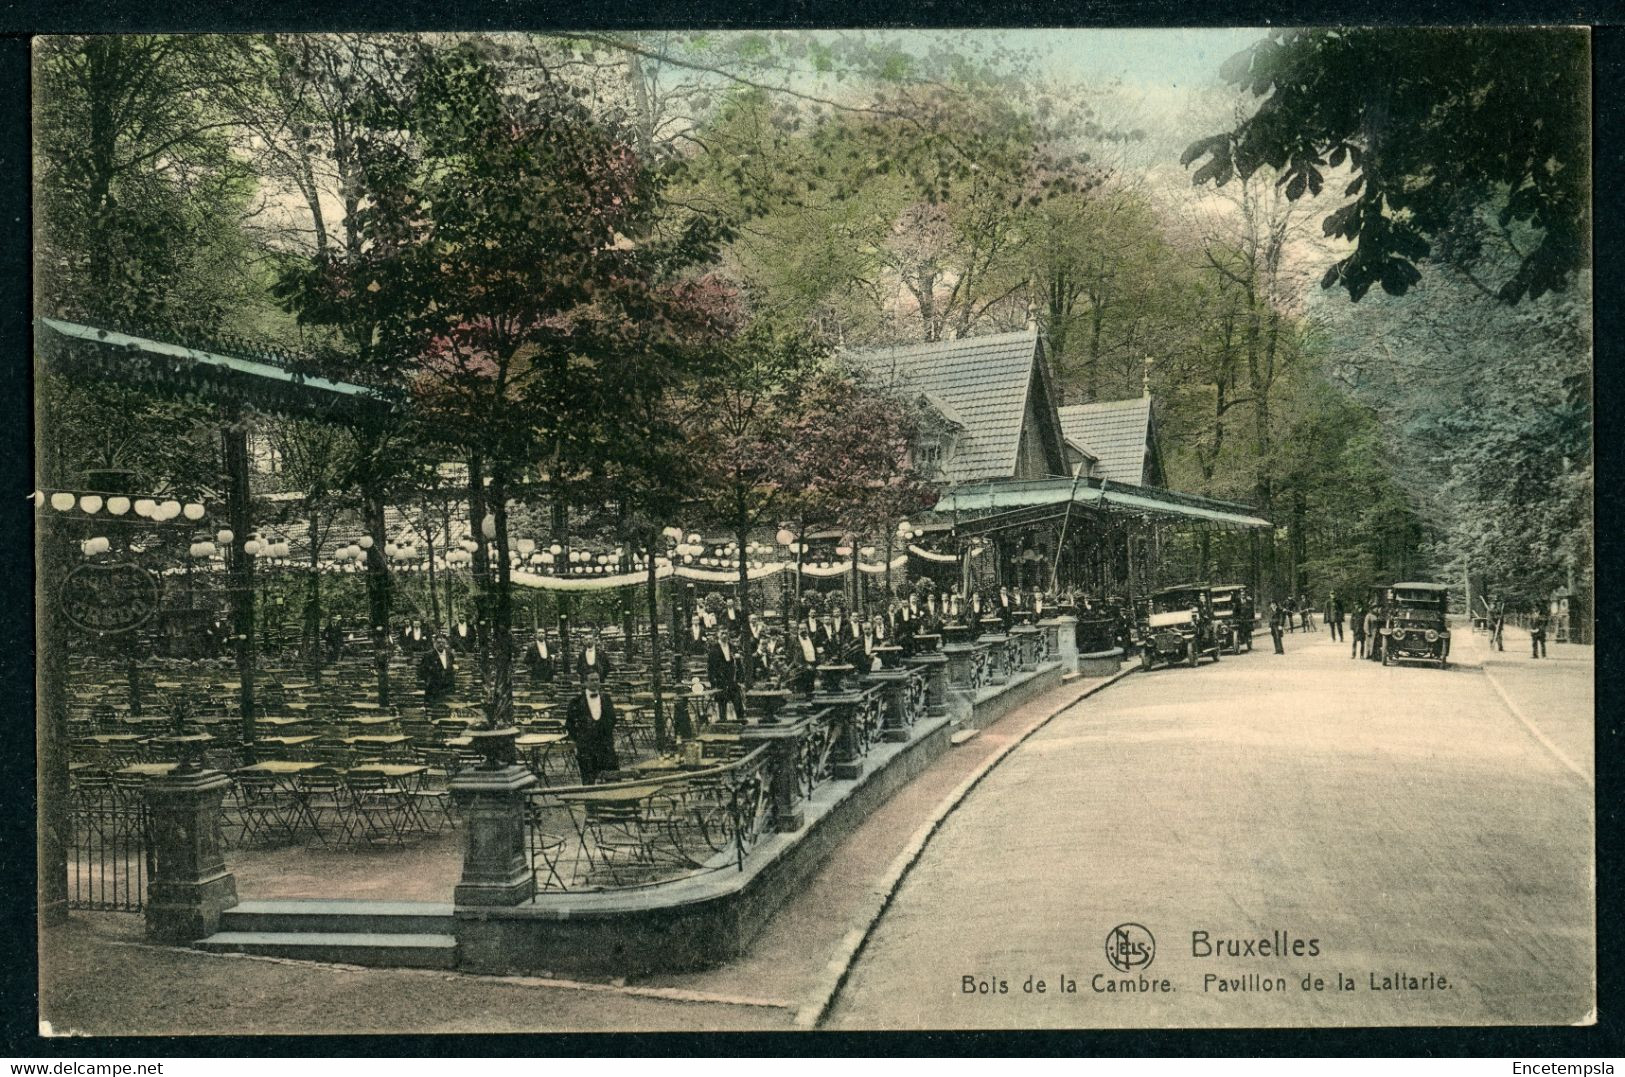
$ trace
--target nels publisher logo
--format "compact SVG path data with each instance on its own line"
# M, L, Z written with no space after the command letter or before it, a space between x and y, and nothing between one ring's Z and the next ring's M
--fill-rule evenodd
M1153 963L1156 949L1155 939L1149 930L1135 923L1125 923L1113 928L1105 939L1105 951L1107 959L1114 968L1122 972L1132 972L1146 969Z

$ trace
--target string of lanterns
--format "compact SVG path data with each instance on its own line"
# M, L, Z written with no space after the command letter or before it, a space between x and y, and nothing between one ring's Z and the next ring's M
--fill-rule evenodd
M76 494L66 491L59 491L48 494L37 490L31 495L36 508L44 508L47 504L55 511L65 513L77 509L83 514L93 516L105 510L110 516L121 517L133 511L136 516L159 522L165 522L183 516L186 520L194 522L201 520L208 512L203 504L195 502L183 503L175 499L159 500L152 498L132 499L122 495L104 496L96 493Z

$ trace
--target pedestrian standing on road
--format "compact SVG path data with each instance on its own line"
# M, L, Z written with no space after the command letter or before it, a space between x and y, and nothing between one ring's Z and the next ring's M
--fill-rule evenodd
M1504 626L1505 622L1504 611L1498 604L1492 616L1492 640L1497 651L1504 651Z
M1379 656L1380 642L1378 636L1379 620L1376 607L1368 607L1363 618L1364 656L1375 661Z
M1288 612L1279 604L1272 602L1271 606L1269 623L1275 654L1284 654L1283 641L1284 626L1290 619Z
M1532 658L1542 658L1547 657L1546 648L1549 619L1545 611L1537 609L1530 624L1530 634L1532 649Z
M1344 640L1343 626L1345 615L1343 604L1335 592L1329 595L1326 607L1326 621L1333 640L1340 641Z
M1284 632L1296 632L1296 625L1294 619L1294 615L1297 609L1297 603L1295 598L1289 595L1284 599L1280 605L1281 612L1284 619Z
M1350 614L1350 618L1352 631L1351 658L1364 657L1366 640L1366 611L1357 609Z

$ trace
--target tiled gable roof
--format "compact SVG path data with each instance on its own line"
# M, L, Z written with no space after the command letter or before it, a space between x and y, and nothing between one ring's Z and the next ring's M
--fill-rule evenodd
M954 412L952 418L965 428L945 469L948 482L961 482L1014 477L1028 396L1039 343L1036 329L1016 332L849 353L849 358L888 387L915 389L946 404Z
M1112 482L1140 485L1144 482L1151 416L1151 401L1147 396L1128 399L1064 406L1057 410L1065 437L1096 456L1099 475Z

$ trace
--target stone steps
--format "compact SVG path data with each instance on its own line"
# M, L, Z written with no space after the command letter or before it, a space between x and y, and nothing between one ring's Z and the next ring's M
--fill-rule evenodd
M452 903L306 899L246 900L222 913L220 930L238 932L322 932L404 934L451 934L454 922Z
M213 953L236 953L376 967L406 967L451 969L456 967L457 943L452 935L430 934L343 932L337 931L293 932L221 931L195 944L198 949Z
M205 952L246 954L379 967L455 968L458 960L451 903L390 902L351 900L283 899L244 902L222 913L219 932L194 944Z

